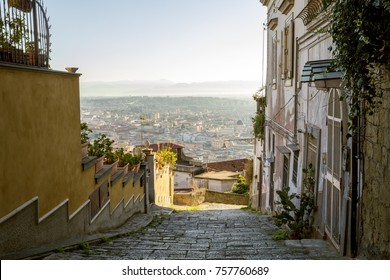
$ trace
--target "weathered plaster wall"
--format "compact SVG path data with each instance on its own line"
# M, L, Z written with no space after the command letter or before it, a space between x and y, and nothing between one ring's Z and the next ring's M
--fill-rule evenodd
M174 196L174 204L177 205L197 206L205 201L205 197L206 189L202 188L186 193L175 193Z
M362 225L362 232L360 242L360 253L370 258L381 258L390 259L390 95L386 93L382 97L383 107L379 112L372 116L367 118L367 122L364 146L364 166L363 199L361 217ZM390 81L389 75L387 80ZM386 86L389 87L390 83Z
M168 166L166 166L156 174L155 197L155 204L160 206L167 207L171 206L173 204L174 184L174 176L172 171L171 173L171 168Z

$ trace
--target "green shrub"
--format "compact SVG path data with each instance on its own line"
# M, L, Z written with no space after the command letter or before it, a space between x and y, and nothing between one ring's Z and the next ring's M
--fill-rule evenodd
M275 216L277 226L286 225L291 229L291 238L305 238L309 236L313 222L312 213L314 209L314 171L311 164L309 164L309 168L302 171L306 174L304 181L304 188L301 196L295 193L289 194L290 188L286 187L281 190L276 191L280 200L275 203L281 207ZM298 207L292 202L297 199L300 200L299 207Z
M233 184L231 191L233 193L240 194L244 194L249 193L249 185L246 184L246 181L244 177L240 175L239 175L237 179L236 183Z

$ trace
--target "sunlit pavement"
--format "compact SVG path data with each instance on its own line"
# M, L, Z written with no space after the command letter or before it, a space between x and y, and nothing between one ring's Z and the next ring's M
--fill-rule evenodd
M93 245L84 244L82 249L54 253L44 258L48 260L85 259L95 260L102 259L114 260L121 259L134 259L139 260L148 259L228 259L250 260L263 259L271 260L300 259L342 259L334 249L323 240L273 240L272 237L275 233L276 228L269 216L259 214L255 212L241 209L237 206L218 204L205 204L200 207L195 208L175 207L176 211L170 214L164 213L156 216L148 226L131 232L120 237L103 239L100 243Z

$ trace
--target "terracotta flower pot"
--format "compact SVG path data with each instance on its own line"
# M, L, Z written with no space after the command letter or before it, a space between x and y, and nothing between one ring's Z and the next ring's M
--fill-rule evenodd
M126 164L126 165L122 167L118 166L118 170L123 170L124 171L124 175L126 175L128 172L129 163Z
M83 160L86 156L87 158L88 149L88 145L89 143L88 142L86 143L81 144L81 150L82 158Z
M112 164L111 165L111 175L113 175L118 169L118 165L119 161L118 160L116 161Z
M95 168L95 173L97 173L103 168L104 160L104 156L103 156L101 157L100 157L96 159Z
M134 173L138 173L140 168L141 163L140 165L140 163L138 164L133 167L133 171Z

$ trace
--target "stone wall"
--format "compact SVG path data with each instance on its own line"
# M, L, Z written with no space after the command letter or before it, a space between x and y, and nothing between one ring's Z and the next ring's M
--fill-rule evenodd
M379 112L367 118L367 122L364 145L364 169L363 190L361 218L361 223L360 250L359 254L371 259L377 259L379 258L386 259L390 258L390 94L385 92L382 99L383 105Z
M204 202L215 203L231 204L236 205L249 205L249 195L244 195L229 193L223 193L210 191L203 188L201 189L190 192L184 193L174 193L174 204L179 205L196 206Z
M249 203L249 196L248 194L244 195L231 193L222 193L210 191L206 191L206 197L205 201L207 202L214 203L222 203L226 204L243 205L248 205Z
M205 196L206 190L202 188L202 189L195 190L191 192L181 193L175 193L174 196L174 204L177 205L197 206L205 201Z

